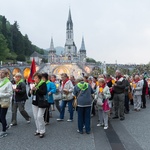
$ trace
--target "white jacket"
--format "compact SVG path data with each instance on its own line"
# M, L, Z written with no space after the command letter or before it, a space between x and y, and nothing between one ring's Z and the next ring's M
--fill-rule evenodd
M11 96L12 98L13 91L11 82L7 82L6 84L1 87L0 88L0 104L6 102L10 101ZM2 84L5 78L4 78L0 80L0 86Z
M99 91L99 85L96 89L95 95L95 99L97 102L97 106L101 107L99 106L101 105L102 107L103 103L104 98L105 99L109 99L111 96L109 89L110 88L106 85L103 90L103 94L102 95Z
M133 87L133 95L142 95L143 83L142 81L141 83L141 80L136 83L136 88L134 89Z
M74 87L71 81L69 80L65 83L64 88L61 86L61 90L63 94L63 100L66 101L73 99L73 94L72 94ZM69 91L69 94L67 95L63 93L63 89L65 89Z

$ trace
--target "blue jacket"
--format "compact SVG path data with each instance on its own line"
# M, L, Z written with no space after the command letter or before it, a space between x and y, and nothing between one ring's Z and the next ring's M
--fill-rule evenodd
M52 82L48 82L47 85L47 94L46 95L49 103L54 103L53 96L54 93L56 93L56 87L54 83ZM50 95L48 95L49 92L53 93Z

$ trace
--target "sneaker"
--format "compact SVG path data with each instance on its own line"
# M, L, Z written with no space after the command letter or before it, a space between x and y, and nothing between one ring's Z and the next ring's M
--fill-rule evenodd
M6 132L3 131L1 132L0 133L0 138L6 137L7 136L7 132L5 131Z
M85 125L84 124L83 129L85 129Z
M12 127L9 125L8 125L6 126L6 130L8 130Z
M125 117L120 117L121 122L122 121L125 120Z
M40 135L40 133L36 132L35 131L34 136Z
M97 127L102 126L104 125L102 123L98 123L97 126Z
M49 123L49 122L45 122L45 126L50 124Z
M58 118L57 121L63 121L65 119L62 119Z
M10 126L13 127L11 126L16 126L18 124L11 123Z
M73 120L72 119L68 119L67 122L72 122Z
M31 118L30 117L28 121L27 119L27 123L28 125L31 121Z
M78 133L83 134L83 130L82 132L78 130L77 131Z
M42 138L44 137L44 133L42 134L40 134L39 137Z
M105 131L107 128L108 130L108 126L104 126Z

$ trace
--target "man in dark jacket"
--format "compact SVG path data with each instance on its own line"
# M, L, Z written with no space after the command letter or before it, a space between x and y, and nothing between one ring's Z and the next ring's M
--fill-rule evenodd
M17 124L17 109L19 106L19 110L22 116L26 119L27 123L30 123L30 118L31 118L25 110L25 104L27 97L28 99L26 91L26 85L24 81L23 82L21 73L18 73L15 75L16 87L13 88L14 93L13 91L12 106L12 118L10 126L18 125Z
M114 101L114 105L115 117L114 115L113 119L116 119L120 117L120 120L124 120L125 119L124 114L124 106L125 96L125 92L124 94L126 84L124 79L119 70L116 70L116 81L114 85L113 86L114 95L113 99ZM120 114L118 116L118 109L119 111Z

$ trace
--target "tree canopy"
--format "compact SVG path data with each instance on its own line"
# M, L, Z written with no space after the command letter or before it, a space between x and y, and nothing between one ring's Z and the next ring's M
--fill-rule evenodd
M44 54L44 50L32 44L32 43L29 39L27 33L26 35L22 35L22 34L19 30L19 26L16 20L14 23L14 24L11 25L7 19L3 16L0 15L0 61L6 61L4 60L9 59L13 60L17 58L18 60L21 53L22 54L21 58L25 57L29 57L34 51L36 51L41 54Z

